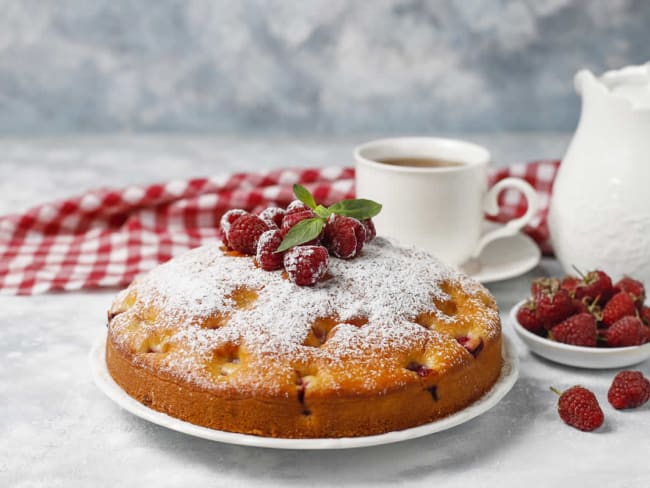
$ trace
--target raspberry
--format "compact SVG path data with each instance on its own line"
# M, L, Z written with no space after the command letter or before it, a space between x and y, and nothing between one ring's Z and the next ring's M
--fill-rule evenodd
M600 304L607 302L614 292L611 279L606 273L600 270L595 270L586 274L578 285L575 290L575 297L579 299L588 298L591 302L598 298Z
M315 284L327 273L329 261L329 255L327 249L321 246L299 246L289 249L284 256L284 266L291 281L300 286L310 286Z
M620 319L626 316L634 316L636 313L636 309L634 300L629 293L622 291L613 296L605 305L602 311L602 323L608 327Z
M581 313L576 315L571 316L552 328L550 331L550 336L552 339L562 343L586 347L596 347L597 343L597 326L595 318L589 313Z
M517 320L522 327L536 334L541 335L544 331L544 325L537 313L537 309L536 305L533 301L529 300L518 309L516 316Z
M646 296L644 285L639 281L627 276L625 276L614 285L615 292L624 291L631 295L633 299L636 304L641 305L644 303Z
M645 326L641 327L641 344L643 344L650 343L650 326Z
M575 296L576 289L580 283L580 279L574 276L567 275L562 279L560 283L560 287L567 290L571 296Z
M621 371L615 376L611 385L608 391L608 401L615 409L626 409L639 407L650 400L650 381L639 371Z
M376 229L374 223L371 219L366 219L362 221L361 222L366 230L365 242L369 242L373 240L376 236Z
M556 278L550 278L546 277L544 278L539 278L532 281L531 286L531 294L533 298L537 300L540 297L544 295L551 295L555 294L560 287L560 281Z
M261 268L267 271L270 271L282 269L284 253L275 253L275 251L279 246L283 239L283 238L279 229L272 229L264 232L258 239L256 258Z
M311 210L309 207L299 200L294 200L288 205L286 209L286 213L287 215L307 210Z
M256 254L258 239L264 232L268 230L268 226L257 216L251 214L247 214L241 216L237 219L232 224L226 234L230 247L235 250L245 254L252 255Z
M303 220L315 217L315 215L311 209L306 210L293 212L294 213L287 213L282 220L281 229L282 235L285 236L294 225Z
M355 257L360 253L365 241L366 232L364 227L358 219L332 214L325 225L324 240L330 252L335 256L344 259L350 259Z
M227 234L232 224L240 217L249 213L241 209L232 209L223 214L220 220L220 230L221 238L224 243L225 244L230 247L229 242L228 244Z
M644 334L643 325L641 321L636 317L631 316L627 316L620 319L610 326L605 332L605 336L608 346L613 347L621 347L634 346L642 344L644 337L641 335Z
M567 290L559 288L555 293L543 293L537 297L537 310L539 318L543 322L545 327L549 329L574 313L574 308L573 300Z
M594 394L587 389L581 386L574 386L563 392L560 392L552 387L551 390L560 395L558 403L558 412L561 418L565 423L582 431L593 431L602 425L604 421L604 415Z
M264 221L270 229L280 228L282 224L282 220L286 213L284 209L277 207L268 207L261 211L258 215L262 221Z
M642 306L639 312L639 315L642 321L648 326L650 326L650 307L646 306Z

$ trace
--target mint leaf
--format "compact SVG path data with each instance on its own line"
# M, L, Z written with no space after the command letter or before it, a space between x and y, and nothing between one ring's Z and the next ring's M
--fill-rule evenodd
M315 213L320 217L326 219L330 216L332 212L327 208L322 205L318 205L314 210Z
M306 219L299 222L291 228L284 238L280 245L275 252L282 252L290 248L309 241L317 237L322 230L325 224L324 219L317 217L314 218Z
M340 215L354 218L359 220L363 220L371 218L377 215L382 210L382 205L371 200L365 199L349 199L347 200L343 200L333 205L328 208L331 212Z
M313 196L304 186L297 184L293 184L293 190L295 195L299 200L310 208L315 209L317 205Z

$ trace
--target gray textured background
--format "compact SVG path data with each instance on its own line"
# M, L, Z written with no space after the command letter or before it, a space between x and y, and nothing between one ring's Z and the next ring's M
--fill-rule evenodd
M0 133L21 134L90 131L158 131L336 133L528 130L569 130L574 127L580 103L572 88L572 74L582 66L599 70L650 60L650 1L492 0L435 1L399 0L348 1L338 0L283 1L168 0L146 1L94 0L42 1L33 0L0 0Z

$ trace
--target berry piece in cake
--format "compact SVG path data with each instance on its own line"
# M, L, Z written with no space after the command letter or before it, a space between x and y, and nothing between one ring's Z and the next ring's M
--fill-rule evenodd
M407 364L406 368L410 371L415 372L418 376L423 378L427 377L433 373L433 370L428 367L427 366L416 361L412 361Z
M286 210L286 214L289 215L294 213L301 212L307 210L311 210L308 206L301 201L299 200L294 200L287 206Z
M614 285L615 292L626 292L631 295L636 305L641 305L645 302L646 294L644 284L639 281L627 276L625 276Z
M537 313L537 307L534 301L529 300L519 308L516 315L517 320L522 327L536 334L542 334L544 331L544 324L540 319Z
M315 284L324 277L327 272L329 263L329 254L326 248L319 246L311 246L297 246L290 249L284 254L284 266L290 280L296 284L302 286L310 286Z
M305 209L307 210L298 211L291 213L287 213L282 220L281 229L283 236L286 236L290 229L300 222L307 219L314 218L315 216L314 212L310 209Z
M621 371L615 377L608 391L608 401L615 409L623 409L636 408L646 403L650 398L650 381L639 371Z
M464 347L472 356L477 357L484 347L484 343L482 337L475 337L461 336L456 339L460 345Z
M542 292L538 295L537 304L537 310L539 318L543 322L545 327L549 329L574 313L574 304L569 292L564 289L560 288L553 292Z
M607 302L614 292L611 278L602 270L594 270L583 276L581 281L575 290L575 297L579 299L587 298L590 302L598 299L600 304Z
M636 315L636 306L634 300L630 294L625 291L621 291L613 296L605 305L602 311L602 324L608 327L610 326L623 317Z
M644 326L640 320L640 319L634 316L627 316L620 319L610 326L605 332L605 338L608 346L613 347L624 347L640 345L643 343L645 334L643 328Z
M280 228L282 224L282 221L286 213L284 209L277 207L268 207L261 211L258 215L262 221L264 221L270 229Z
M268 226L257 216L252 214L245 214L236 219L232 224L226 234L227 239L230 247L235 250L248 255L255 255L257 250L257 244L260 237L264 232L268 230Z
M595 347L597 344L597 324L595 318L589 313L582 313L571 316L553 327L549 332L550 338L562 343L586 347Z
M275 253L276 250L282 241L283 237L279 229L272 229L264 232L258 239L256 258L261 268L267 271L270 271L282 269L283 263L284 253Z
M558 403L558 412L561 418L565 423L582 431L592 431L600 427L604 421L604 414L594 394L589 390L581 386L574 386L563 392L561 392L551 386L551 390L560 396Z
M376 229L374 223L371 219L366 219L361 221L365 229L365 242L369 242L373 240L376 236Z
M349 217L334 214L329 217L324 229L324 242L332 254L337 257L344 259L350 259L356 257L361 251L365 242L366 234L365 228L359 220Z
M228 246L230 246L227 240L227 234L232 224L240 217L249 213L241 209L232 209L223 214L220 220L220 232L222 241Z

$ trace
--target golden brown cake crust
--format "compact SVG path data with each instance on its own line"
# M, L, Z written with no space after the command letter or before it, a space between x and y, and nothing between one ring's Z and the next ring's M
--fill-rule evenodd
M109 372L128 394L152 408L195 424L226 431L287 438L334 437L372 435L423 424L460 410L487 392L498 378L501 368L501 328L495 300L481 285L451 270L423 251L396 246L379 237L365 246L363 256L349 261L331 259L330 278L312 288L294 286L279 272L266 272L256 267L251 258L230 255L215 245L196 249L159 267L119 294L110 310L106 356Z

